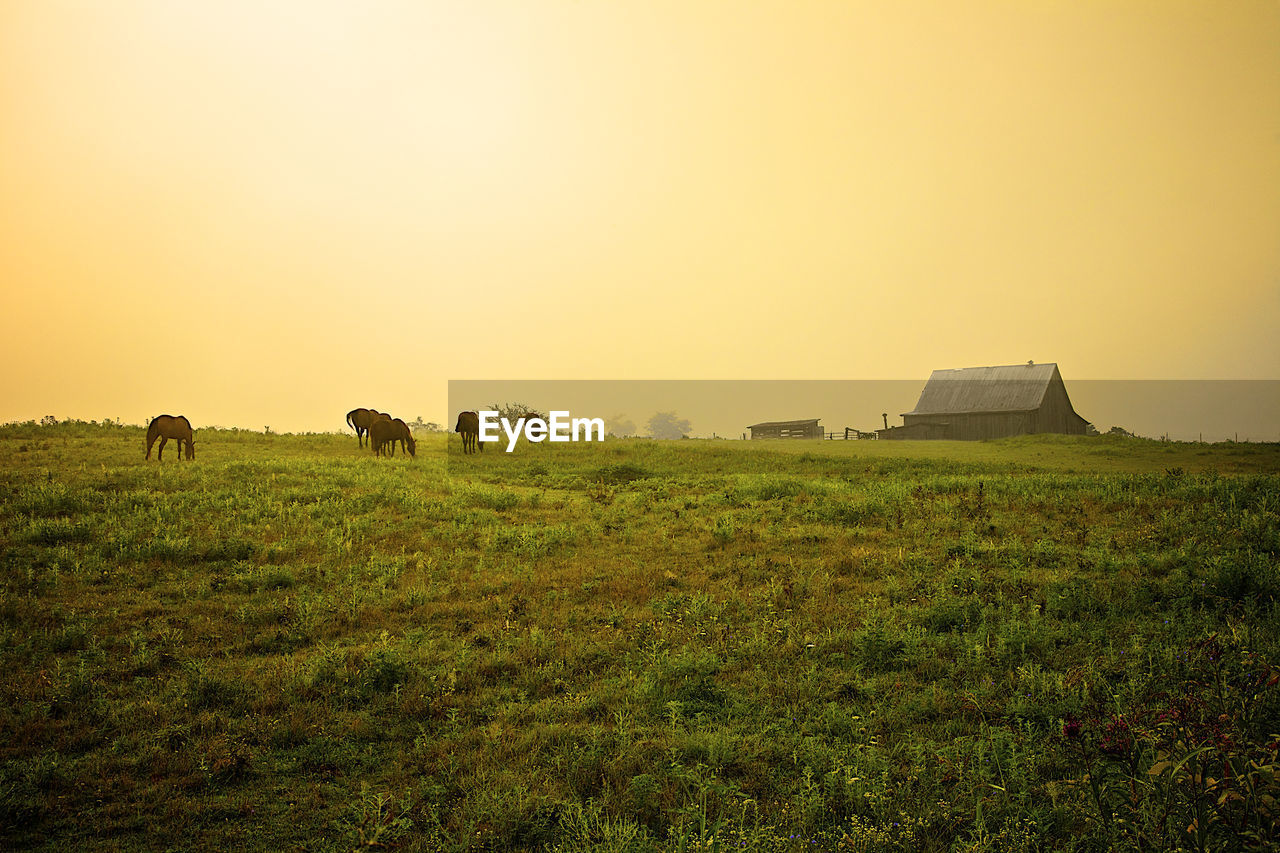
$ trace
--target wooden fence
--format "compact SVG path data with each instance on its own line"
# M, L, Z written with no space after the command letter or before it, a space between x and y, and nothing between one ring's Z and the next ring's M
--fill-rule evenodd
M825 440L874 440L878 437L875 431L864 431L849 427L846 427L842 433L833 431L825 433Z

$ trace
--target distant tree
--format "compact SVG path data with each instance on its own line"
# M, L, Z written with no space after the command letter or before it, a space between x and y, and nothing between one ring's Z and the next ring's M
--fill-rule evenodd
M41 420L41 426L49 426L56 425L58 422L56 418L52 415L45 415Z
M408 424L412 432L436 432L440 431L440 425L434 422L425 422L420 414L415 420Z
M691 429L690 420L678 418L674 411L656 413L648 420L648 432L654 439L678 439L684 437Z
M607 434L615 437L629 437L636 435L636 428L634 422L628 418L623 414L616 414L606 419L606 430Z

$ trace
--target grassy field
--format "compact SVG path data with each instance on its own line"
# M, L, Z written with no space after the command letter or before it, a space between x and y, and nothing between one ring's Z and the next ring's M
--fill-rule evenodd
M1280 673L1280 447L1044 437L985 443L616 441L459 456L457 436L424 436L415 459L374 459L349 436L198 430L196 462L145 462L139 428L67 424L0 426L0 849L493 850L1264 850L1279 842Z

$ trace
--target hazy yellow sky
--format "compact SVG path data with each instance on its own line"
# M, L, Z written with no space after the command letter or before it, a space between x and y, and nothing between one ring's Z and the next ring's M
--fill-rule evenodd
M345 411L359 404L444 421L448 378L926 378L933 368L1055 360L1067 378L1280 378L1280 2L750 2L539 0L444 2L232 2L5 0L0 9L0 419L121 417L134 423L166 410L195 422L287 430L340 429Z

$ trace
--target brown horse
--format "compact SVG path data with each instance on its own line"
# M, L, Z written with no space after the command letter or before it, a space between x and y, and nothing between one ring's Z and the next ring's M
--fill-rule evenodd
M346 417L347 424L356 430L359 446L364 447L364 437L368 432L371 421L382 413L374 409L358 408L349 412Z
M409 426L402 419L396 418L391 421L396 431L395 436L392 441L393 448L392 449L394 454L394 442L398 440L400 442L402 450L408 453L411 458L416 458L416 441Z
M379 456L389 456L394 455L395 442L399 441L407 452L412 456L416 457L416 443L407 425L400 419L392 419L388 417L381 417L372 421L368 431L370 448Z
M386 421L375 421L375 423L388 423L393 426L390 430L379 428L379 434L384 436L384 444L379 445L391 456L396 455L396 442L402 445L400 449L417 460L417 443L413 437L413 432L404 421L398 418L393 418Z
M460 433L462 437L464 455L483 450L483 444L478 441L479 429L479 420L478 413L474 411L464 411L459 414L455 428L455 432Z
M178 444L179 459L181 459L184 442L187 460L195 460L194 441L194 432L187 418L183 416L160 415L153 419L148 426L146 441L146 459L149 460L153 444L159 437L160 443L157 453L158 459L162 460L163 448L169 439L174 439Z

